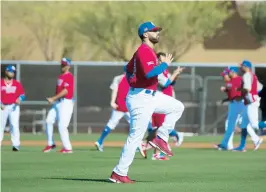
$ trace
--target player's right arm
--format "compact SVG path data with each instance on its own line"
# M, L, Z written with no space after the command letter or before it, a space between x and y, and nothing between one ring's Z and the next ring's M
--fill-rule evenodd
M113 109L117 109L118 105L116 104L116 100L118 91L118 87L119 83L120 82L123 75L119 75L121 76L116 76L113 80L111 85L110 86L111 91L112 89L110 104Z

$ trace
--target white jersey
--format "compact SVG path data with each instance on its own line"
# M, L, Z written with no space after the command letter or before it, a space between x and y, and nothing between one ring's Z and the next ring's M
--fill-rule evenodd
M162 91L162 89L167 82L171 76L170 72L169 74L168 72L168 77L167 77L162 73L158 75L158 89L157 87L158 91ZM175 92L173 88L173 95L172 93L173 97L173 98L177 98L175 96Z
M244 74L242 78L243 78L243 82L244 84L243 88L249 90L249 91L251 90L252 82L252 74L249 72L248 72ZM263 86L258 80L257 82L257 90L258 92L262 90Z
M111 91L112 90L117 89L120 82L124 75L123 74L121 75L115 76L110 86Z

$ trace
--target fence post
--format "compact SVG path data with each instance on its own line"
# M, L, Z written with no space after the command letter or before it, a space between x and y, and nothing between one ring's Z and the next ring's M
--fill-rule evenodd
M196 96L195 92L196 94L195 89L195 67L192 67L191 70L191 82L190 86L193 100L197 99L196 98Z
M76 65L74 65L74 96L75 100L73 112L73 134L77 134L77 112L78 104L78 100L77 85L78 85L77 81L78 77L77 79L78 75L78 66Z
M16 64L17 65L16 68L16 80L21 81L21 67L18 61Z
M201 103L200 118L200 134L204 134L205 132L205 125L206 127L205 121L206 117L207 97L207 92L208 90L207 85L208 79L206 76L203 81L203 87L202 94Z

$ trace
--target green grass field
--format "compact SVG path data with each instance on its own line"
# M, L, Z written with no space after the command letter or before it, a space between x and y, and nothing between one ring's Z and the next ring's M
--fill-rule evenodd
M22 147L20 152L16 153L11 151L11 146L3 146L1 155L2 159L2 192L87 192L94 191L99 192L103 191L110 192L120 191L133 192L165 191L210 192L214 192L218 191L225 192L262 192L266 191L265 180L266 182L266 154L264 149L255 152L251 150L245 153L238 153L219 151L212 149L196 149L174 148L175 156L168 161L153 161L149 159L142 159L138 153L130 169L129 175L132 179L136 179L139 182L133 185L113 184L108 182L107 179L110 175L113 168L118 161L121 150L121 148L106 148L103 153L97 152L94 148L78 147L74 147L74 154L61 154L53 152L45 154L41 152L42 147L32 147L28 146ZM221 137L188 137L184 142L195 142L195 144L203 142L217 143ZM87 141L96 139L96 135L79 135L70 137L72 141ZM43 140L46 138L42 135L23 135L22 140ZM125 139L126 135L118 135L112 134L107 141L120 141ZM9 136L5 136L5 140L9 140Z

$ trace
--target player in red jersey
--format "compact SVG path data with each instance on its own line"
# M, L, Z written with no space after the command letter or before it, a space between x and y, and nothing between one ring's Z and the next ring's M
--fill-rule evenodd
M103 144L104 140L111 131L114 130L117 125L123 116L127 122L130 123L130 119L125 100L129 89L129 85L127 81L126 76L125 74L122 74L118 76L115 76L111 85L110 84L110 88L112 91L110 104L113 109L112 112L111 116L108 122L104 128L100 137L95 143L96 149L102 152L103 150Z
M74 77L70 71L71 61L65 57L61 61L61 73L58 78L56 88L56 94L52 97L48 97L47 100L52 106L48 113L46 121L46 132L48 141L48 145L43 149L43 152L49 152L56 147L53 137L53 125L57 119L58 124L58 128L62 143L64 147L58 152L65 153L72 153L72 146L70 142L68 128L72 116L74 104Z
M9 117L11 139L13 148L11 149L14 151L19 151L20 143L19 119L20 113L20 105L21 101L24 101L25 97L24 89L21 83L18 81L14 79L16 69L13 65L8 65L5 69L5 77L1 79L1 128L0 132L1 144L3 139L5 126L6 126L7 120Z
M158 136L149 143L154 147L160 149L163 153L173 157L173 154L168 147L168 143L169 135L168 130L174 128L176 122L181 116L184 110L184 105L179 101L162 93L157 91L158 81L158 75L165 71L171 63L173 59L171 54L167 54L160 65L157 65L158 62L156 54L153 48L159 41L159 35L161 28L156 26L151 22L145 22L139 26L138 34L142 41L142 43L133 56L125 68L130 87L126 100L127 107L129 111L131 119L130 128L130 132L122 151L118 165L114 168L111 176L109 180L115 183L135 183L128 176L128 170L134 158L136 149L141 143L153 113L157 113L166 114L165 120L162 126L158 130Z

